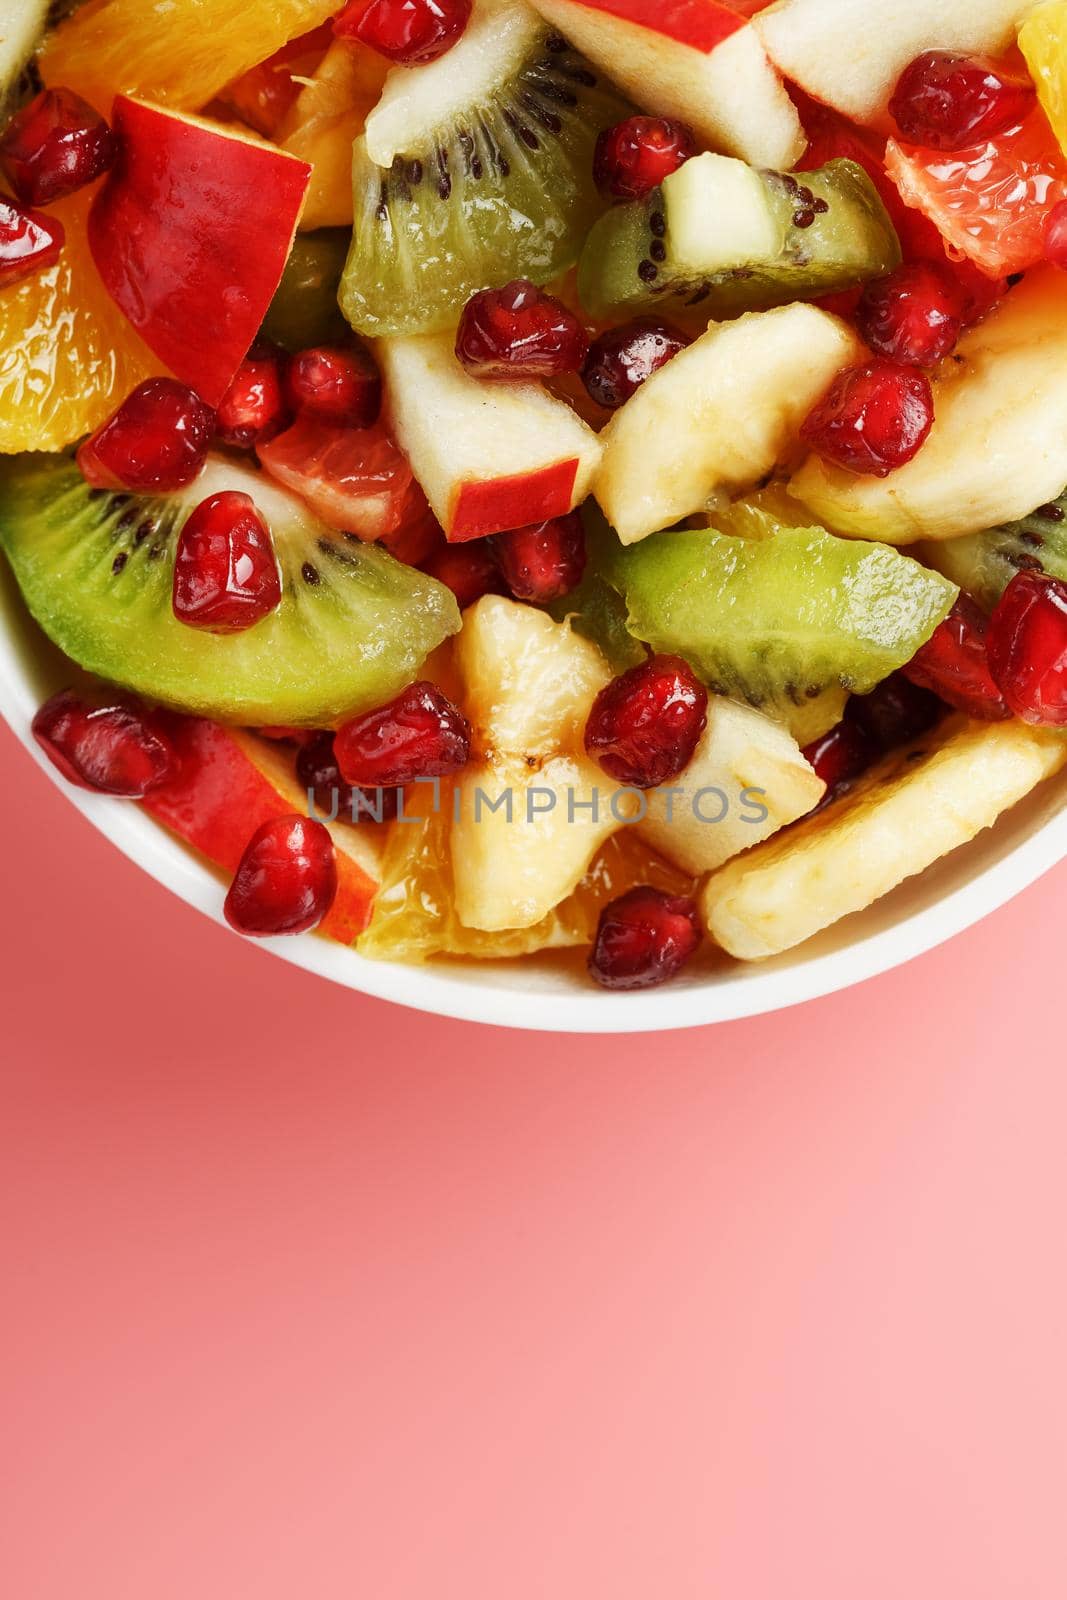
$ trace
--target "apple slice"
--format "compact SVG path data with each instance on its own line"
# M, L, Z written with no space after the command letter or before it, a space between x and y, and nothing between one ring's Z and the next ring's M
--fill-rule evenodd
M282 749L250 734L206 720L177 719L172 735L181 759L177 776L149 794L141 804L158 820L169 827L225 871L233 874L253 833L268 820L291 814L308 815L308 799L295 780L292 762ZM371 822L357 826L336 822L328 824L337 852L338 894L320 931L345 944L351 944L369 922L380 876L379 861L385 831Z
M760 166L787 170L795 164L806 147L799 116L751 23L739 8L710 0L532 0L537 9L645 109L685 121L707 145Z
M121 144L121 159L94 200L89 221L89 246L106 289L151 350L212 407L219 403L257 333L281 279L292 244L312 170L305 162L232 129L121 95L115 101L112 124Z
M843 321L813 306L799 303L711 326L705 334L646 382L615 415L602 436L605 458L593 486L596 498L624 544L632 544L708 508L719 497L749 489L785 460L795 447L801 423L840 370L858 359L863 346Z
M887 105L901 72L919 55L932 48L998 55L1015 43L1015 27L1034 7L1032 0L917 0L780 0L757 16L752 24L777 68L816 99L830 105L856 122L888 127Z
M709 701L707 727L691 762L674 785L649 792L646 815L635 831L667 859L695 878L715 870L727 861L815 809L827 787L805 759L797 742L784 727L753 709L715 695Z
M882 479L852 474L812 456L793 479L789 489L833 532L900 545L973 533L1020 518L1060 495L1067 478L1067 277L1052 267L1029 273L988 319L969 332L933 378L935 422L927 441L913 461Z
M598 436L564 403L533 382L483 382L468 375L455 357L451 334L382 339L375 348L386 381L387 403L395 435L450 542L461 542L566 514L587 497L602 454Z

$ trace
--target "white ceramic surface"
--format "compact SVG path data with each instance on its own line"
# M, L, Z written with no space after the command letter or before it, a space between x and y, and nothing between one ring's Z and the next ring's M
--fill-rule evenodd
M839 990L919 956L999 907L1067 855L1067 775L1044 786L987 833L862 914L849 919L794 952L764 964L744 966L710 956L674 985L642 994L614 996L591 987L577 958L541 958L519 963L442 962L416 968L366 961L347 949L315 936L263 941L263 949L351 989L434 1014L505 1026L578 1033L626 1033L688 1027L768 1012ZM37 705L72 676L70 669L26 617L6 564L0 560L0 710L27 750L89 821L161 884L219 922L224 888L212 869L133 804L97 796L67 786L33 743L28 727Z

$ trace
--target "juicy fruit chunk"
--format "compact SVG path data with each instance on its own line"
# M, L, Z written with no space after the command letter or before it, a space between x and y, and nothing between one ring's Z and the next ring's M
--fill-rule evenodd
M885 546L838 540L819 529L782 527L769 514L750 511L750 528L762 527L764 536L742 538L715 530L681 531L611 554L606 575L627 601L630 632L656 650L682 655L714 693L730 696L780 719L803 741L817 737L840 717L840 704L821 700L827 688L863 693L910 659L948 613L957 592L952 584Z
M992 611L1009 583L1019 571L1043 573L1061 580L1067 580L1067 499L1066 495L1039 507L1029 515L980 533L933 543L923 549L923 558L974 598L987 613Z
M903 139L939 151L960 151L1022 122L1034 108L1035 90L1027 75L1014 72L989 58L932 50L917 57L901 75L888 109Z
M334 749L340 772L347 783L365 787L395 788L427 778L437 778L456 772L466 764L470 753L470 727L460 710L431 682L418 682L407 687L395 700L342 725L335 736Z
M934 418L932 390L927 375L897 361L882 358L840 373L825 396L816 405L801 427L801 437L824 460L853 473L885 478L914 458L928 437Z
M368 541L381 540L389 545L432 522L424 497L412 473L411 467L382 422L361 431L324 424L305 416L280 435L258 445L259 460L270 475L303 499L328 526Z
M348 232L337 278L347 253L353 216L352 145L364 130L367 116L379 101L389 65L378 53L344 40L336 40L304 87L276 139L289 153L312 164L312 178L300 227L307 231L345 226Z
M357 0L342 12L334 25L339 37L357 39L398 64L409 66L431 62L453 48L470 21L473 0L368 0Z
M368 349L358 342L344 347L323 346L302 350L288 365L286 379L287 393L293 409L298 415L311 417L324 424L365 430L377 421L381 408L381 378Z
M69 690L54 695L37 711L32 724L33 737L68 781L91 791L139 799L167 780L176 768L177 757L162 718L130 703L114 702L94 706Z
M586 752L610 776L624 786L640 789L657 788L675 779L689 764L706 725L708 701L707 691L682 659L672 656L655 656L615 679L598 694L587 719L584 738Z
M688 162L643 201L610 210L592 229L579 268L579 293L584 307L593 317L639 311L685 311L703 317L725 317L840 291L892 270L901 259L897 237L873 182L857 163L841 160L802 175L757 170L726 157L707 153Z
M1036 502L1053 500L1067 481L1067 392L1061 379L1067 355L1067 280L1055 268L1029 274L985 321L965 335L952 358L933 377L935 423L917 458L885 480L861 478L811 458L789 487L820 521L835 531L899 544L952 538L1025 516Z
M640 318L619 328L607 330L592 343L582 370L582 378L591 399L606 410L616 410L632 397L645 381L692 342L688 336L670 324L649 318Z
M0 197L0 290L54 265L62 252L65 237L62 224L41 212L26 209Z
M963 330L966 310L964 294L946 263L928 260L903 265L891 275L868 284L857 308L857 325L864 339L878 355L920 367L932 367L952 352Z
M275 142L279 142L279 133L301 92L301 83L319 67L332 39L332 28L326 24L292 40L229 84L212 104L221 111L232 112L244 126Z
M674 978L694 954L703 936L696 904L688 898L669 896L649 886L641 886L610 903L601 914L589 963L590 974L601 987L618 991L631 991L656 986Z
M193 483L205 464L215 425L215 416L194 391L170 378L149 379L130 394L112 417L79 448L77 459L80 471L90 487L149 493L173 491Z
M342 229L326 228L316 232L297 234L280 282L263 324L263 334L291 353L344 338L348 330L337 304L337 293L350 242L350 234Z
M219 634L236 633L258 624L281 603L281 581L270 533L249 494L227 490L208 497L195 508L184 524L175 549L172 608L178 622Z
M709 880L700 902L706 925L716 942L739 959L761 960L791 948L850 914L861 910L946 854L968 842L1067 762L1067 745L1057 734L1030 729L1016 722L983 725L956 716L918 742L886 757L837 802L727 865Z
M483 291L473 296L464 308L456 338L455 355L468 374L485 379L547 379L580 370L588 349L588 337L576 315L564 304L521 278L503 288Z
M838 372L856 359L862 347L843 322L811 306L796 305L747 316L736 322L715 326L651 377L613 418L601 437L605 455L593 487L597 500L624 543L634 543L704 509L719 493L736 493L752 486L795 451L800 424Z
M568 515L496 535L492 542L495 562L508 590L514 598L531 604L546 605L561 599L575 589L582 579L587 559L584 528L580 514L576 511Z
M92 107L66 89L44 91L12 119L0 140L0 160L19 198L28 206L43 206L68 196L108 171L116 159L117 145L105 121Z
M1002 720L1011 713L991 674L987 649L988 619L970 596L961 593L949 614L903 670L909 681L935 694L947 704L983 720Z
M216 435L220 442L239 449L248 449L275 436L284 427L288 417L288 403L285 390L285 373L287 362L285 352L267 340L258 340L251 348L220 403L216 415Z
M696 153L696 144L691 130L684 124L668 118L632 117L604 131L598 138L594 160L594 174L599 191L613 199L630 201L641 199L658 187Z
M1063 0L1048 0L1034 8L1019 31L1018 42L1037 89L1040 102L1062 148L1067 150L1067 30L1067 6Z
M242 857L224 905L225 918L235 931L253 937L292 935L313 930L325 919L337 895L338 882L333 843L326 828L319 822L298 814L266 822L252 837Z
M589 226L601 208L592 179L593 146L599 131L620 117L625 106L563 41L547 32L525 5L507 3L481 12L454 51L433 66L392 74L353 156L354 234L341 292L342 309L354 329L373 336L438 331L455 326L461 307L478 291L522 276L543 285L566 270L576 259Z
M0 487L0 537L32 615L66 654L93 673L168 705L236 723L324 727L388 699L415 676L424 658L459 626L459 612L446 589L382 552L333 535L294 499L259 476L231 463L211 462L194 488L170 500L96 495L69 461L30 458L9 464ZM272 531L282 572L283 600L279 609L248 633L215 639L178 623L171 612L174 546L191 509L205 496L224 491L249 492Z
M1027 722L1061 728L1067 725L1067 584L1037 573L1019 573L1011 580L989 623L988 646L990 669L1012 712Z

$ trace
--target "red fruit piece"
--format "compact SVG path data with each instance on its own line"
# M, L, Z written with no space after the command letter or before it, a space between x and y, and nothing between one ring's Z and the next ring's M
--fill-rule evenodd
M380 374L369 352L362 344L354 343L349 347L318 347L305 350L293 357L288 370L287 385L290 404L296 413L330 425L361 429L374 425L381 410L382 388Z
M296 775L299 783L325 820L341 819L355 823L366 820L381 821L392 820L397 815L399 792L396 788L361 788L346 784L341 774L334 748L333 732L325 731L313 736L299 751L296 761Z
M35 739L64 777L76 786L111 795L140 798L167 780L176 769L176 754L160 717L124 700L94 706L70 690L56 694L39 709L31 724Z
M986 57L969 57L945 50L930 50L915 58L902 74L889 105L890 113L904 138L933 150L948 152L958 151L1022 122L1036 104L1035 87L1027 76Z
M269 821L256 831L243 854L224 904L225 919L239 933L253 937L297 934L315 928L329 912L337 894L338 878L333 843L326 827L318 821L293 814Z
M492 542L496 559L507 587L517 600L543 605L569 594L580 582L586 566L585 534L580 514L576 511L565 516L496 535Z
M304 415L282 434L258 446L257 453L267 473L302 497L329 526L371 542L379 539L391 547L403 536L415 531L432 548L435 527L425 499L408 462L381 422L367 429L340 428Z
M107 123L88 103L68 89L45 89L12 118L0 142L0 160L19 198L28 206L46 205L66 197L100 177L114 165L118 147Z
M843 720L822 737L804 749L803 754L818 776L828 787L819 808L834 800L872 765L880 753L879 746L868 730L858 722Z
M589 961L589 970L595 981L606 989L624 991L652 987L673 979L697 950L703 934L695 902L685 897L670 895L658 889L644 886L635 888L609 904L600 915L595 942Z
M451 589L461 609L465 609L488 593L502 594L505 586L489 540L475 540L466 544L446 545L421 564L422 570Z
M501 288L478 292L468 301L461 318L455 346L457 358L468 372L481 379L545 379L579 371L589 348L588 336L578 318L563 303L526 280L518 279Z
M858 727L865 732L881 752L886 752L915 740L935 726L945 713L945 707L938 697L908 680L901 672L892 674L867 695L853 696L846 707L845 721Z
M934 420L933 395L927 375L913 368L881 357L867 365L848 369L839 375L824 398L813 409L801 427L801 436L822 458L853 472L883 478L913 459L928 436Z
M0 196L0 289L53 264L61 254L65 241L65 230L60 222L38 211L25 209Z
M601 192L618 200L628 201L644 198L695 154L696 144L692 131L682 122L659 117L635 116L603 131L598 138L594 158L594 179Z
M586 724L585 749L607 774L626 786L647 790L669 782L688 766L707 722L707 691L680 657L659 655L639 664L606 686L595 699Z
M356 39L392 61L402 65L422 64L439 58L455 45L469 24L473 0L354 0L335 21L334 30L339 37Z
M591 398L600 406L613 410L623 405L649 377L665 365L691 342L688 336L667 323L650 318L642 318L601 334L591 345L582 370L582 379Z
M1067 584L1037 573L1023 572L1013 577L991 617L987 639L988 656L992 675L1012 712L1030 724L1067 727Z
M909 681L937 695L942 701L976 718L993 721L1006 719L1012 714L991 675L987 652L988 619L971 596L961 593L949 614L908 664L901 670Z
M469 759L471 734L469 723L457 707L433 684L422 680L410 686L391 703L345 723L335 736L334 747L341 773L347 782L362 787L398 787L422 778L443 776L463 768Z
M112 417L79 448L76 461L86 481L94 488L143 492L168 492L188 485L201 473L215 428L215 414L194 391L172 378L153 378L136 387Z
M857 308L857 323L860 333L876 354L919 367L933 367L953 350L963 330L965 299L959 285L947 267L931 260L902 266L888 276L868 284Z
M231 447L246 449L275 436L288 422L288 405L285 389L286 353L266 340L258 340L252 347L219 405L216 415L217 438Z
M269 615L281 602L281 580L270 533L249 495L235 491L227 491L208 497L192 513L182 529L175 553L173 588L173 612L179 622L215 633L232 633L245 630Z
M1067 269L1067 200L1059 202L1046 217L1044 232L1044 252L1046 259L1061 269Z

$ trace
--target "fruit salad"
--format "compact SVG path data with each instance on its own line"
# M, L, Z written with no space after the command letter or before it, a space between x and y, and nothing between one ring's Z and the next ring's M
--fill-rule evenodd
M141 806L218 869L225 919L246 938L318 933L377 961L501 960L568 951L604 989L634 990L789 951L958 849L1067 762L1067 0L298 0L23 0L0 15L0 542L30 616L70 665L65 684L36 712L31 731L66 781Z

